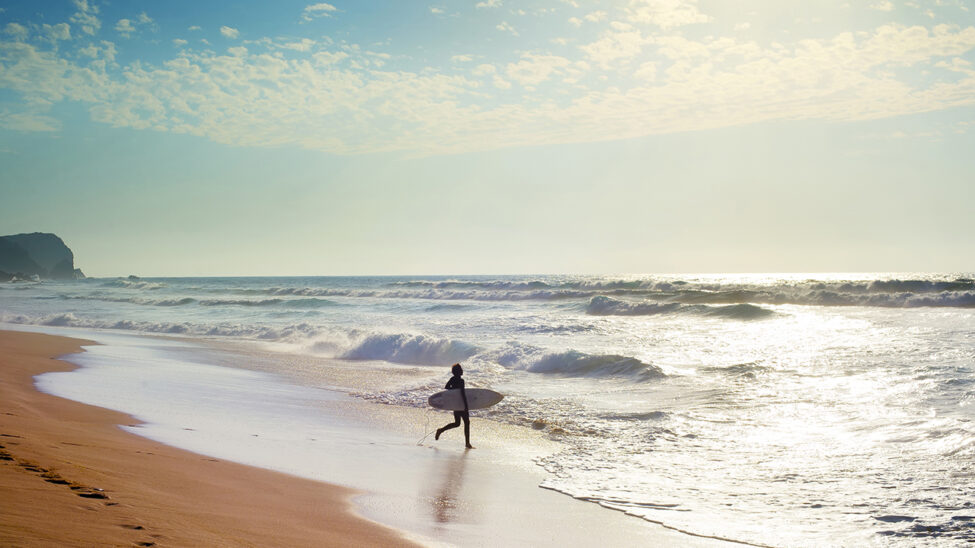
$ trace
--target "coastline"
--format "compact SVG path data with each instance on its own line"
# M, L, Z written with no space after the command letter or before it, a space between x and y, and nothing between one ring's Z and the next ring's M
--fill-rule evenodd
M45 394L34 388L33 376L50 371L72 371L77 367L56 357L83 351L80 346L90 341L36 333L0 331L0 442L3 458L0 462L0 497L6 501L0 514L0 544L11 546L73 545L165 545L414 546L398 532L353 514L351 499L355 490L194 454L123 431L118 425L138 423L128 415Z
M465 452L456 440L419 445L414 437L431 419L431 411L342 397L317 401L328 431L314 433L300 424L278 423L318 437L310 454L278 437L272 449L263 444L269 431L248 427L243 439L199 443L219 433L188 420L164 418L114 402L103 407L105 384L129 399L158 398L152 377L162 365L149 354L132 351L167 339L107 336L95 331L72 333L56 328L42 333L0 330L4 337L44 337L40 353L18 383L30 400L63 404L75 409L72 422L49 417L56 428L26 421L17 432L0 408L0 433L10 432L23 438L2 438L16 459L31 460L73 482L103 489L110 499L93 501L79 497L65 487L45 484L42 470L30 474L15 464L8 466L34 482L18 486L33 497L37 488L61 487L65 518L30 520L30 509L0 517L0 544L31 530L33 542L13 545L80 545L152 542L156 545L406 545L411 542L431 546L541 546L588 545L697 547L741 545L737 542L689 534L539 486L546 477L534 459L554 449L532 430L483 419L477 421L478 450ZM261 353L252 355L240 347L206 351L193 345L194 363L213 363L184 377L238 375L253 366L274 361ZM98 422L94 440L72 438L77 422ZM112 363L136 373L135 384L117 385ZM170 414L181 414L195 400L164 403ZM46 527L53 521L65 530L57 540L48 540ZM194 491L202 486L212 491L203 495L217 499L216 511ZM45 451L38 450L31 431L41 426ZM176 474L186 489L167 478L150 483L144 479ZM80 337L99 341L78 355ZM49 393L52 376L71 380ZM270 393L286 387L271 380ZM218 390L211 396L224 402L227 396ZM68 453L83 450L86 461ZM92 521L93 510L107 513ZM33 508L48 508L41 498ZM43 462L26 449L51 460ZM250 527L238 533L242 521ZM70 363L47 356L64 356ZM230 427L244 417L235 415ZM148 382L149 392L137 386Z

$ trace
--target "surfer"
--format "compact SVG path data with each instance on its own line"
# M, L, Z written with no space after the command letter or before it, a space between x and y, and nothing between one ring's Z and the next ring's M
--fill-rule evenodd
M445 389L450 390L455 389L459 389L464 403L464 411L454 411L454 422L437 429L434 440L438 440L442 433L447 430L460 426L462 419L464 424L464 431L466 446L469 450L474 448L470 442L470 425L469 408L465 388L465 380L462 378L463 372L462 366L458 363L453 365L451 370L453 375L446 384Z

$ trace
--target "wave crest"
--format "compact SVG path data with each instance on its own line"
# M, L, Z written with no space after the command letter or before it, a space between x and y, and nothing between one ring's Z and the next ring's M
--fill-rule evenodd
M518 343L512 343L489 357L506 368L527 371L535 373L548 374L570 377L623 377L642 382L660 378L665 376L661 369L632 357L612 354L589 354L574 350L551 352L535 347Z
M600 295L591 298L586 310L589 315L614 316L647 316L660 314L681 313L695 313L710 316L745 320L763 318L774 314L773 311L754 305L745 303L722 306L696 305L687 305L679 303L671 303L643 302L635 303L612 298L604 295Z
M653 303L649 302L637 303L628 302L602 295L598 295L591 298L587 308L587 313L591 315L624 315L628 316L633 315L653 315L677 311L682 306L678 303Z
M416 365L447 365L465 360L476 354L477 348L467 343L449 339L441 339L424 335L404 334L371 334L366 336L338 357L349 359L383 360L396 363Z
M101 285L104 287L109 287L135 289L141 289L152 290L161 289L167 287L167 284L160 282L151 282L140 280L129 280L120 278L118 279L104 281Z

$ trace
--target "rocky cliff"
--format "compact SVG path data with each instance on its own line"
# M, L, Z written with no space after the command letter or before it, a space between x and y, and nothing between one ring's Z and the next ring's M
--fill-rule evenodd
M73 279L84 278L84 274L74 267L74 257L72 252L57 235L46 233L32 233L4 236L0 237L0 281L36 277L43 279Z

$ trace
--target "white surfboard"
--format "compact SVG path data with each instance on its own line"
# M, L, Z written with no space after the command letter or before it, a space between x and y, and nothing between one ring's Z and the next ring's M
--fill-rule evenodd
M489 407L495 405L503 399L503 395L495 391L489 389L473 388L466 388L466 395L469 409L480 409ZM460 389L454 389L450 390L445 390L434 394L428 398L429 405L437 409L461 411L464 410L464 404Z

